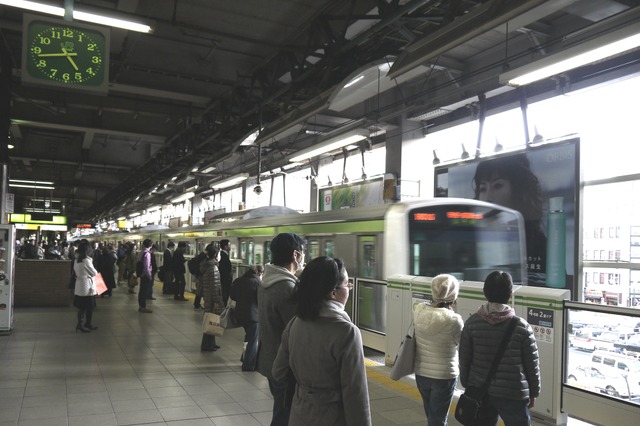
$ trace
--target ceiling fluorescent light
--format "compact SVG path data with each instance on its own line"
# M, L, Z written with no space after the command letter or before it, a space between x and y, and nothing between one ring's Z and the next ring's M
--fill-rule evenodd
M200 171L200 173L205 174L209 173L215 170L217 168L214 166L210 166Z
M345 88L351 87L352 86L361 80L364 79L365 76L364 75L360 75L356 77L343 86Z
M54 183L55 182L47 181L25 180L15 179L9 179L10 184L11 183L19 183L30 184L49 185L53 185Z
M330 152L362 140L369 137L369 131L364 129L356 129L351 131L328 139L296 153L287 160L290 162L298 162L318 156L325 153Z
M499 78L499 83L511 86L521 86L577 68L630 50L640 46L640 33L637 26L632 25L591 40L586 41L557 53L550 55L532 63L502 74Z
M130 217L128 218L133 218L141 215L141 213L139 212L134 212L136 213L132 213L128 215Z
M46 186L30 184L19 184L9 183L10 188L11 187L23 188L40 189L53 190L56 188L53 186Z
M119 217L115 220L121 221L126 219L126 216L122 216L120 217Z
M182 202L190 199L194 197L195 195L195 193L191 191L189 192L187 192L171 200L171 203L174 204Z
M136 22L102 15L75 10L73 10L73 20L89 22L107 26L145 33L149 33L153 30L150 26ZM61 17L65 15L64 8L44 4L30 1L20 0L0 0L0 4L24 9Z
M249 173L242 173L231 177L217 182L212 183L210 186L213 189L223 189L228 187L233 186L244 181L249 177Z

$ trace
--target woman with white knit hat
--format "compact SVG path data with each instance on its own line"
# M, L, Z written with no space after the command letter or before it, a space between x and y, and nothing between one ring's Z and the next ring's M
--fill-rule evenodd
M416 342L416 354L414 367L417 387L422 397L428 426L447 425L447 417L459 374L458 359L458 348L461 334L464 323L461 316L453 311L453 307L459 294L459 282L453 275L443 274L434 277L431 284L432 290L432 303L421 303L414 306L413 314Z

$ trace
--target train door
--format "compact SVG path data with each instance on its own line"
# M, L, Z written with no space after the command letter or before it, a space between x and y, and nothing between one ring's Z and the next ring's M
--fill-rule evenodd
M356 302L356 325L360 328L364 345L384 352L384 338L386 331L386 296L387 290L385 281L377 279L380 254L378 250L378 235L358 235L357 240L357 276L355 292Z
M377 270L376 253L376 236L358 236L358 277L369 278L374 278Z

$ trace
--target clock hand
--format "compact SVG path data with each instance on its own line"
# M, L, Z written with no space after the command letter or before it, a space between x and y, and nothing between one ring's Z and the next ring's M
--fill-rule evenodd
M74 61L71 57L71 54L67 52L65 48L62 48L62 50L65 55L72 65L77 72L79 69Z
M64 56L68 57L73 56L77 56L77 53L72 53L66 52L68 53L57 53L39 54L36 56L41 57L60 57Z

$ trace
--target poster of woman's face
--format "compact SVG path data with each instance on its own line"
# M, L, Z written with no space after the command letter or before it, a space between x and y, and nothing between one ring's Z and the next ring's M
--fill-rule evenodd
M519 211L524 218L527 243L527 276L529 285L571 289L576 294L573 287L575 267L575 238L578 154L579 138L533 147L516 152L498 154L494 156L437 168L435 172L435 196L470 198L499 204Z

